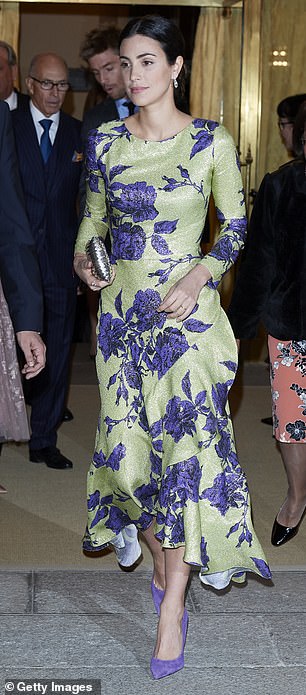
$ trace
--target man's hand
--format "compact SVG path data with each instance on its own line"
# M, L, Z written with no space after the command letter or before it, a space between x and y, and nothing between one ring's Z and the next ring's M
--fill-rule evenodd
M46 359L46 347L39 334L34 331L21 331L16 333L17 340L20 347L23 352L26 361L21 371L27 380L35 376L44 368Z

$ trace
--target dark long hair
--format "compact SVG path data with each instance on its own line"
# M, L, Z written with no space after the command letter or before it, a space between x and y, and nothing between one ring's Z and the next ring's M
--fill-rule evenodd
M304 135L306 131L306 99L301 105L299 109L294 123L293 134L293 145L294 151L298 157L304 158L304 148L302 144L301 140Z
M172 20L158 15L146 15L142 17L132 18L123 29L120 35L119 42L119 48L123 40L136 35L142 35L158 41L166 56L169 65L173 65L179 55L185 57L185 44L184 39L179 29ZM184 65L177 78L179 87L175 91L175 98L178 91L179 97L183 98L185 90L185 70Z
M277 113L280 118L286 118L293 123L301 104L306 100L306 94L298 94L287 97L280 102L277 107Z

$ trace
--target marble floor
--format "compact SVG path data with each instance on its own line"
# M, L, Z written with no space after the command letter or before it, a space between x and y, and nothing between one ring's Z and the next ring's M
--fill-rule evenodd
M1 658L0 679L3 688L6 681L6 693L39 692L48 695L54 691L54 683L60 683L65 692L86 692L85 688L90 686L92 695L145 695L151 691L156 695L180 694L247 695L254 693L261 695L306 695L306 572L276 571L272 582L265 583L255 578L249 578L247 586L231 588L219 593L202 586L196 574L192 576L186 603L190 617L184 670L157 683L152 680L149 669L157 620L149 592L150 574L146 572L129 573L109 570L102 572L55 571L1 571L0 576L0 624ZM71 689L81 685L83 690Z

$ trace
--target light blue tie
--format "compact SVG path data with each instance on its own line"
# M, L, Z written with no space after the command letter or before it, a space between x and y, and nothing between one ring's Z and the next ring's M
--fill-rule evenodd
M40 142L40 148L43 159L45 163L46 163L51 152L52 148L52 144L50 138L49 131L53 121L50 119L43 119L39 121L39 122L42 127L44 131L42 134Z

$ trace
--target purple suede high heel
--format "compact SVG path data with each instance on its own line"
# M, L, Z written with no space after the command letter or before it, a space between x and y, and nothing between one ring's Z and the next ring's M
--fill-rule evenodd
M157 680L170 675L180 670L184 667L184 651L186 640L188 625L188 614L185 608L182 620L182 650L180 654L176 659L170 660L163 660L152 657L150 665L151 675L152 673L153 678Z
M165 594L165 590L162 590L157 587L154 582L154 578L153 576L151 583L151 592L154 605L156 612L159 617L160 613L160 606Z

